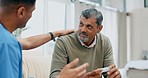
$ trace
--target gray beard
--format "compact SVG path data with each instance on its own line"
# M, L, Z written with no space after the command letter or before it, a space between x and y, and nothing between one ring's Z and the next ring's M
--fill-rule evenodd
M78 35L79 40L81 40L83 42L88 42L89 40L88 36L87 38L84 38Z

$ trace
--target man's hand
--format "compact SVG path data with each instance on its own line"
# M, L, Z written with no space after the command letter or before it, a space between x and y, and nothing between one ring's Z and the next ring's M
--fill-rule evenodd
M101 78L102 74L101 76L102 69L98 68L98 69L92 71L85 74L82 78Z
M120 72L113 63L111 66L110 64L110 69L107 73L108 77L111 78L121 78L121 76Z
M86 68L89 66L88 63L84 63L84 64L80 66L75 68L76 64L77 65L79 61L79 59L75 59L75 60L65 66L61 71L57 77L58 78L82 78L83 75L86 74Z

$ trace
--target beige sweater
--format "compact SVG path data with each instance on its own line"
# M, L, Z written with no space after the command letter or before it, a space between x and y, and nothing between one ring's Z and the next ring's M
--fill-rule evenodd
M83 63L87 62L89 63L89 67L87 69L88 72L96 69L99 68L105 67L110 65L113 64L113 56L112 47L110 42L108 38L105 36L101 34L97 34L96 39L96 44L95 46L91 48L87 48L81 45L81 44L77 37L76 33L72 33L72 34L60 37L56 42L53 55L51 66L50 78L55 78L56 76L65 65L72 61L76 58L79 58L80 60L79 64L78 66L83 64Z

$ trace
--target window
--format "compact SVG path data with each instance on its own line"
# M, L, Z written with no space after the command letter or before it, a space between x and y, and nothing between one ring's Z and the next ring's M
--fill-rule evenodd
M51 32L56 30L67 29L74 28L74 13L73 11L74 7L71 2L71 0L37 0L36 5L36 9L33 13L32 17L29 21L26 27L27 27L27 30L23 31L21 35L22 38L23 36L23 38L31 36L40 34L45 33L47 33L51 31ZM31 50L28 51L30 52L25 52L22 54L29 55L27 54L32 55L44 55L49 54L51 55L53 51L54 43L55 42L51 41L50 42L45 44L45 45L39 47Z
M67 29L74 28L74 18L73 14L74 15L72 11L73 11L72 8L73 7L71 1L69 0L48 0L46 1L45 2L45 26L44 31L46 32L58 30ZM53 52L55 42L51 41L46 45L45 44L44 50L44 54L49 54L50 56Z
M47 25L48 31L52 31L60 29L65 29L66 27L65 28L66 24L66 20L65 22L66 16L66 5L63 3L56 2L52 1L48 1L48 5L47 8L48 6L47 10L48 8L47 13Z
M45 31L50 32L48 31L52 31L64 29L66 28L66 5L63 3L52 1L48 1L47 4L47 8L46 9L48 10L44 13L47 13L45 18L46 20L44 21L46 21L45 25L46 25ZM44 50L45 54L50 54L52 51L53 53L54 44L53 40L52 42L51 40L47 46L45 46L45 52ZM50 53L48 53L49 51Z

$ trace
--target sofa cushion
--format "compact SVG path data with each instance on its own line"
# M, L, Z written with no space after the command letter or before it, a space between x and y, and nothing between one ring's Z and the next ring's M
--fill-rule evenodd
M23 55L23 60L22 58L23 62L23 78L49 78L50 71L51 61L51 56L35 56L27 55Z

